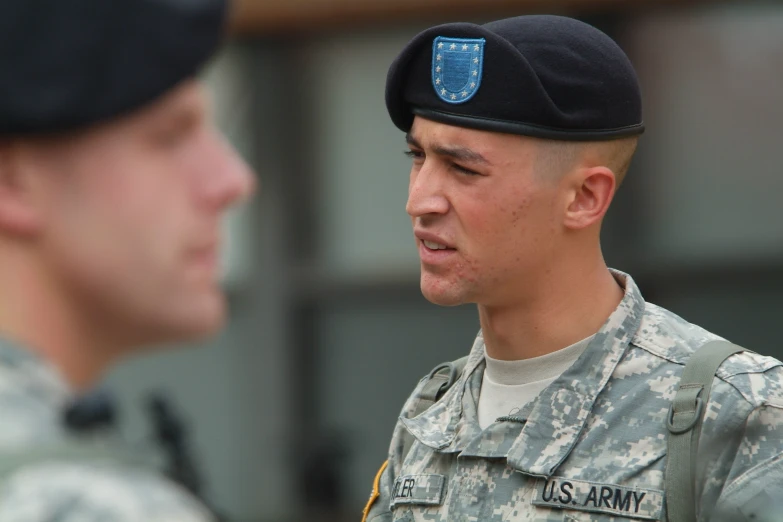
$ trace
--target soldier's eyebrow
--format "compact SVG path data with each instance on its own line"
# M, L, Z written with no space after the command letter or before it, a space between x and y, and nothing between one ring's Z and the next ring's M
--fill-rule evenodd
M406 143L416 148L422 148L419 142L412 136L410 132L409 131L406 135L405 140L406 138Z
M441 156L445 156L456 160L490 166L491 164L483 155L467 147L455 146L448 146L440 144L436 144L430 149L435 153ZM420 143L408 132L406 135L406 142L410 145L416 148L423 149Z

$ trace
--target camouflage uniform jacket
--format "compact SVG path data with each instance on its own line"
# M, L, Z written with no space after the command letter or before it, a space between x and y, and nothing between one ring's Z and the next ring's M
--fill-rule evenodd
M0 478L0 522L37 522L41 521L78 522L202 522L214 519L197 500L147 467L109 458L84 461L77 457L35 458L28 460L26 456L38 455L51 449L56 450L74 440L62 421L64 408L73 398L73 394L53 369L28 352L16 348L4 340L0 341L0 467L9 471ZM111 450L114 446L94 436L88 443Z
M624 298L580 358L533 401L513 416L502 417L482 432L477 421L477 406L484 367L485 347L479 332L462 376L437 403L416 417L411 419L424 379L409 398L395 429L385 470L378 477L377 497L365 518L370 522L466 522L666 520L664 499L667 434L665 420L684 366L691 353L706 342L720 338L643 299L629 275L612 272L625 290ZM746 351L728 358L718 370L707 407L697 457L696 482L698 520L745 520L751 511L783 497L783 362ZM407 456L403 459L404 430L415 438ZM754 520L783 520L758 517Z

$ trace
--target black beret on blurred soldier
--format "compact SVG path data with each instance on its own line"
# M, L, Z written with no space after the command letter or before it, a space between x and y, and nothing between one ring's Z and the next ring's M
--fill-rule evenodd
M150 102L184 79L194 75L214 51L221 38L227 6L225 0L71 0L63 1L41 0L3 0L0 4L0 135L40 134L67 131L117 116Z
M170 481L143 456L123 445L112 431L113 409L104 401L88 401L107 372L122 359L153 346L190 342L214 334L225 323L226 307L217 264L221 218L227 209L253 192L252 173L212 125L198 74L225 36L227 0L3 0L0 4L0 425L15 427L0 433L0 520L55 520L171 520L197 522L216 519L194 494L193 481Z

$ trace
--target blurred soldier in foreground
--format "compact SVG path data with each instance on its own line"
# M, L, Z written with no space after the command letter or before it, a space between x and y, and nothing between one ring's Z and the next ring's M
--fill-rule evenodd
M481 328L469 356L423 378L405 405L393 435L387 463L380 469L364 518L371 522L411 521L466 522L667 520L671 522L779 520L783 482L783 366L780 361L743 350L645 300L630 275L606 268L599 242L602 220L628 168L643 129L639 86L630 61L612 40L593 27L573 19L554 16L523 16L482 25L456 23L430 28L407 44L389 71L385 101L393 123L405 133L412 162L407 210L411 217L421 262L421 290L428 300L445 306L477 302Z
M194 77L220 42L226 11L225 0L4 0L0 6L0 521L200 521L212 516L184 490L146 468L133 452L125 455L106 437L81 435L67 428L65 420L69 405L79 393L91 389L113 363L145 346L198 339L215 332L223 324L226 304L217 280L220 217L229 206L252 193L252 173L210 124L205 93Z

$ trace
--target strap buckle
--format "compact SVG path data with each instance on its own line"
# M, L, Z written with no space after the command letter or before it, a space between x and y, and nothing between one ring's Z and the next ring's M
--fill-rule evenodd
M674 434L681 434L689 431L694 428L699 421L701 419L704 407L704 403L701 397L696 397L696 408L691 418L686 425L678 427L674 425L674 403L670 405L666 421L666 426L669 431ZM685 412L677 412L681 414Z

